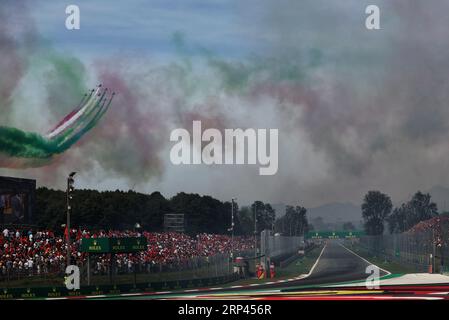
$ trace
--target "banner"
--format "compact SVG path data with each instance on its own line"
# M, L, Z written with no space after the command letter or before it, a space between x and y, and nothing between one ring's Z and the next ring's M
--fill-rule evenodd
M133 238L127 237L129 238L83 238L81 241L81 252L92 253L131 253L136 252L143 251L147 249L147 239L144 237L137 237Z

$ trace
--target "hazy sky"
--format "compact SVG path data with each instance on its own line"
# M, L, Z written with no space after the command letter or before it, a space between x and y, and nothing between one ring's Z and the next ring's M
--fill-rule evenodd
M0 124L30 131L45 132L76 105L83 92L101 82L119 94L103 120L76 145L44 167L31 169L0 169L0 174L37 178L39 185L63 188L65 175L73 170L78 171L77 186L81 188L117 189L134 189L145 192L160 191L168 197L182 191L209 194L224 200L237 197L243 204L258 199L270 202L299 203L310 207L334 201L360 202L365 192L371 189L380 189L400 202L418 189L426 190L435 185L448 186L449 172L449 40L447 36L449 29L449 1L435 1L431 4L419 0L375 1L346 0L276 1L259 0L97 1L5 1L0 3L0 75ZM258 166L175 166L170 163L170 131L175 128L191 128L193 120L201 120L207 128L279 128L279 170L275 176L258 176ZM381 31L365 29L365 6L376 3L381 9ZM81 12L81 30L65 29L65 7L70 4L78 5Z

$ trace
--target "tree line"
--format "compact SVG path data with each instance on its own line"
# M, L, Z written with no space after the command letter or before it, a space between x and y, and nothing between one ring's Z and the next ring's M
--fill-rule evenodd
M283 235L294 236L303 235L309 231L312 227L308 222L307 215L306 217L307 209L300 206L286 206L286 213L283 217L279 218L276 222L276 229L280 231Z
M148 194L139 193L131 190L127 191L119 191L75 190L71 202L71 225L75 228L104 229L133 229L137 223L145 230L157 232L164 230L164 215L171 213L184 213L186 233L195 234L203 232L221 234L230 234L231 222L231 211L234 210L234 235L253 235L256 224L258 233L265 229L288 235L301 235L308 230L308 225L305 208L299 206L295 207L286 206L286 215L276 220L276 212L271 204L256 200L252 205L240 207L235 202L233 209L230 201L221 201L209 196L181 192L170 198L165 198L159 191ZM62 225L66 223L66 192L59 190L55 190L42 187L36 190L36 204L34 221L38 226L55 230L63 230Z
M390 233L398 233L405 232L418 223L432 218L439 215L438 209L436 203L432 202L430 194L419 191L414 194L410 200L393 209L393 205L390 197L379 191L369 191L365 196L361 207L362 211L362 215L364 222L364 228L367 235L379 235L384 233L385 224L388 224L388 229Z

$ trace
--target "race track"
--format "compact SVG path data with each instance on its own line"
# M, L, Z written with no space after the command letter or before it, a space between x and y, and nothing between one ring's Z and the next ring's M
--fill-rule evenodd
M186 299L203 297L207 299L227 295L238 295L240 298L245 296L250 297L262 292L286 292L293 291L302 286L323 286L338 283L352 281L364 281L368 276L366 269L370 263L347 248L337 240L329 240L323 248L318 258L307 275L299 275L287 280L276 281L260 284L214 288L207 288L165 292L158 292L145 294L127 295L126 299ZM388 271L380 269L380 276L388 275Z
M293 286L302 285L319 285L366 279L370 275L366 273L367 266L371 264L341 244L337 241L329 241L324 248L322 253L316 264L312 269L310 275L306 278L288 284ZM386 271L381 269L380 272L380 276L388 275Z

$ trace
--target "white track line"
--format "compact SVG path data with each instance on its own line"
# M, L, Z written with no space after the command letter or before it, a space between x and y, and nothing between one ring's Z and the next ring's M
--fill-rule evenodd
M309 272L310 273L308 273L299 279L303 279L309 277L312 273L318 264L319 261L324 251L327 246L327 241L323 248L320 254L312 267Z
M347 250L361 259L370 265L374 265L375 266L386 273L388 274L386 275L391 275L391 271L390 273L389 271L379 267L376 265L375 265L369 261L359 255L353 251L343 245L343 244L340 243L338 244Z
M266 282L251 284L244 286L231 286L230 288L250 287L260 286L269 284L282 283L300 280L306 278L311 275L313 271L317 265L327 245L327 241L314 264L310 270L308 274L306 274L300 275L294 278L290 278L282 280L269 282Z
M449 295L449 292L428 292L430 293L426 293L429 295Z

